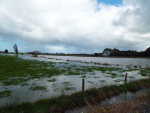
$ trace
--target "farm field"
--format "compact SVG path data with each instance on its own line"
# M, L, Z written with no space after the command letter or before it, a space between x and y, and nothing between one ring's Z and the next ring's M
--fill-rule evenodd
M111 65L98 65L87 63L73 62L69 62L62 60L57 60L60 58L54 59L56 60L52 59L52 61L45 60L36 60L41 58L34 59L30 56L29 58L29 56L22 58L14 56L5 55L1 54L0 57L0 107L2 107L7 105L14 104L13 105L25 102L34 102L40 99L56 98L62 95L69 95L75 93L81 92L82 88L82 80L84 77L85 81L85 90L87 90L94 87L95 88L100 88L104 86L117 85L125 84L124 83L126 72L128 76L127 80L127 84L128 83L132 81L139 80L150 77L150 69L148 68L139 69L131 68L125 68L125 66L121 66Z

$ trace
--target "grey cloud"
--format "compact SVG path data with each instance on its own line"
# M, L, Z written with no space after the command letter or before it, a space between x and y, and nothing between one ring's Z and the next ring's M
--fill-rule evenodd
M103 4L99 4L94 0L78 0L52 1L44 0L46 1L36 0L16 0L12 1L6 0L0 0L0 35L2 39L9 40L19 39L24 41L28 43L28 44L23 45L22 50L30 50L29 48L37 49L44 51L51 51L52 49L68 51L81 52L96 52L96 51L100 52L107 47L128 49L137 48L138 50L145 49L144 47L140 46L140 42L141 43L148 45L145 41L149 39L148 36L144 37L142 35L148 34L150 30L150 22L149 24L150 15L148 14L150 2L148 0L144 1L138 0L124 0L123 5L118 7L110 5ZM37 44L31 44L35 42ZM61 45L64 47L59 47ZM37 45L39 45L39 49ZM49 46L49 48L46 47Z
M130 32L135 32L143 34L148 33L149 33L150 29L150 20L149 22L150 18L149 11L150 9L149 4L150 6L150 1L148 0L143 1L141 0L134 0L130 1L128 0L124 0L123 4L129 6L126 10L121 13L119 19L113 21L113 25L127 27L127 28L129 31Z

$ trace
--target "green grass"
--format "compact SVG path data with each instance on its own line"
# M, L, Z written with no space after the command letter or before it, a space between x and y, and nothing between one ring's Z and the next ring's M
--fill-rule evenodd
M105 82L107 80L98 80L101 82Z
M145 69L143 70L144 69L140 70L139 74L141 74L141 76L150 76L150 69Z
M119 82L124 80L116 79L118 80L114 80L115 82Z
M132 76L128 76L128 78L135 78Z
M65 86L70 84L70 82L66 81L67 82L63 82L61 83L65 85Z
M91 75L95 75L94 71L100 71L103 73L109 72L111 75L112 78L118 77L114 74L116 73L111 73L113 71L120 71L123 69L119 68L102 67L94 66L80 66L80 68L75 65L72 65L69 67L62 66L61 68L59 67L55 68L56 63L52 62L48 62L40 61L42 62L37 61L27 60L21 59L14 56L6 56L0 55L0 62L1 62L0 66L0 70L1 74L0 75L0 82L1 82L5 85L17 85L22 84L28 81L33 79L37 79L47 77L52 77L52 76L64 74L65 75L81 75L86 74L90 72ZM141 74L144 76L148 76L145 73L149 72L147 71L145 72L141 71ZM58 64L67 64L69 63L60 62ZM29 77L25 79L24 78L24 77ZM54 80L50 81L51 82ZM10 79L11 78L13 79Z
M37 86L33 87L30 87L30 90L34 91L39 90L45 90L46 92L46 86Z
M58 75L64 73L62 72L64 71L58 68L53 68L53 65L56 63L48 62L43 62L43 61L41 62L29 60L26 60L11 56L4 56L0 55L0 63L1 61L0 68L0 73L1 71L0 78L1 78L0 81L4 81L3 83L6 85L12 84L13 85L19 84L21 82L26 82L26 79L20 78L20 79L21 80L16 81L16 79L12 79L11 81L7 80L11 77L13 78L15 77L25 77L30 76L30 79L35 78L40 78L45 76L46 74L48 78L49 77L56 75ZM47 67L50 67L50 69L47 69ZM19 79L19 78L16 78L18 79ZM10 83L11 82L13 83Z
M57 80L55 79L49 79L51 80L46 80L50 82L55 82Z
M107 76L103 76L106 77L111 77L109 75L105 75Z
M65 87L64 90L72 90L76 88L73 87Z
M6 90L1 92L0 93L0 98L7 97L11 95L12 91L10 90Z
M21 83L26 82L29 80L30 80L30 78L24 79L26 78L15 78L17 79L12 79L4 80L1 82L5 85L17 85Z
M66 62L58 62L58 64L69 64Z
M94 76L94 78L101 78L98 76Z
M28 83L24 83L22 84L21 85L21 86L30 85Z
M91 81L86 81L89 83L93 84L93 82Z
M111 73L111 78L116 78L117 76L117 74L113 73Z
M79 78L86 78L86 76L82 76Z
M122 74L120 75L118 76L120 77L124 77L126 76Z

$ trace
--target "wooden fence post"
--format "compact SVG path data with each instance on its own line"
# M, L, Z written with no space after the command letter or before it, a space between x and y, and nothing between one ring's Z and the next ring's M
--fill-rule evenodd
M126 72L125 79L125 83L126 85L127 78L127 74Z
M84 91L84 79L82 79L82 91Z

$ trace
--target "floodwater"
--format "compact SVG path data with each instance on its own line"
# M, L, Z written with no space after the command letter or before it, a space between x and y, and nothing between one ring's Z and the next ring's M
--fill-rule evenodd
M94 71L94 74L90 72L80 75L63 75L53 76L49 78L46 77L44 78L30 80L26 82L29 85L24 85L22 86L21 84L17 85L10 85L4 86L0 81L0 92L7 90L11 90L12 92L11 96L0 98L0 107L4 106L8 104L16 104L28 101L33 102L43 98L49 98L58 96L62 94L70 94L82 90L82 76L87 76L83 79L85 79L85 90L94 87L101 87L105 85L109 85L114 84L118 85L124 83L124 77L121 76L116 78L112 78L108 76L107 72L105 73L100 72L102 71ZM68 62L68 64L55 64L60 67L63 65L74 65L78 67L79 66L99 66L103 67L106 65L98 65L97 63L93 63L95 62L102 63L100 64L107 63L112 65L106 66L107 67L113 67L126 69L126 65L132 64L132 69L134 65L139 65L143 68L147 67L147 65L150 65L150 60L147 58L116 58L96 57L84 57L66 56L62 56L42 55L38 55L38 57L32 57L32 55L25 54L23 55L18 55L20 58L25 59L31 60L44 61L49 62L47 61L56 62ZM116 71L112 72L120 75L123 75L128 74L127 82L144 78L148 77L144 77L139 74L139 70L134 70L136 71L132 71L120 72ZM39 91L39 90L34 91L30 90L30 87L34 87L36 86L42 86L46 87L46 90ZM52 82L48 82L49 79L54 79L57 81ZM68 60L70 61L65 61ZM81 62L76 62L79 61Z
M21 57L25 59L28 59L46 61L61 62L66 62L66 60L69 60L71 62L80 61L78 60L85 62L91 62L91 60L93 64L94 62L101 63L108 63L112 65L120 64L118 65L123 66L124 66L132 64L132 66L135 66L140 65L144 68L148 66L150 66L150 58L117 58L101 57L86 57L70 56L62 56L46 55L38 55L38 57L31 57L31 55L23 55L21 56L20 54L20 58ZM58 59L60 60L55 60ZM49 59L50 58L52 59Z

